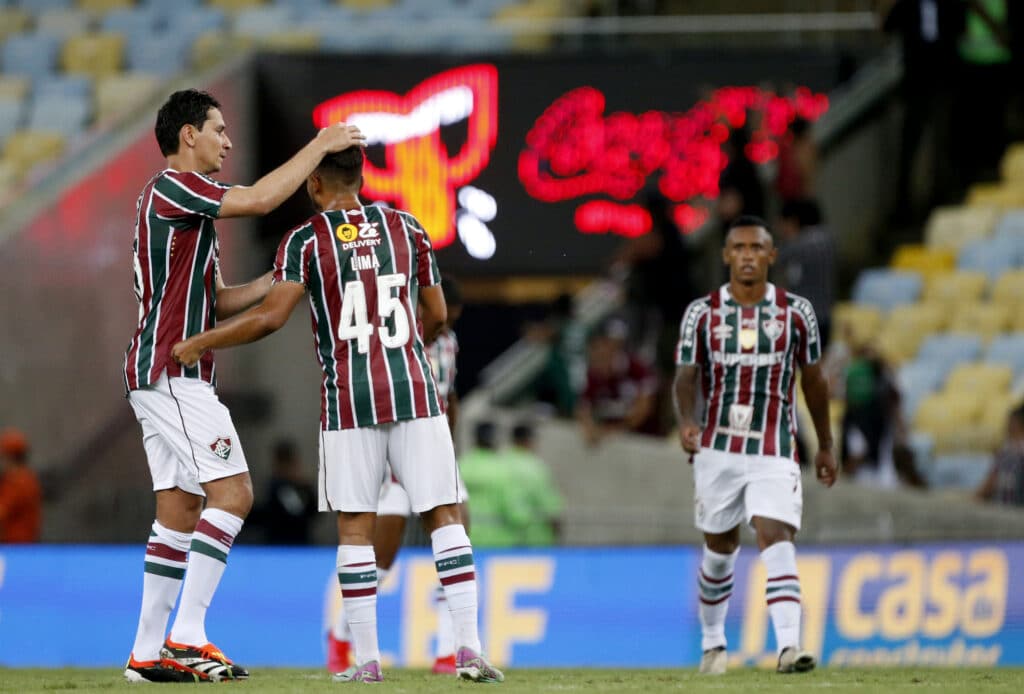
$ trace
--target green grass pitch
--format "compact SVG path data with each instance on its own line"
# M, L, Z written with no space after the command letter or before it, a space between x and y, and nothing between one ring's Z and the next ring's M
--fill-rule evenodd
M1020 692L1024 687L1024 669L916 669L823 669L803 675L780 675L764 670L736 669L721 677L700 677L692 670L533 669L509 670L505 684L481 685L433 675L421 670L391 669L385 671L385 682L374 689L399 693L468 692L480 687L501 692L634 692L713 692L720 694L763 692L821 692L827 694L846 692ZM0 692L95 692L151 690L151 686L126 684L117 669L0 669ZM227 686L247 693L332 692L362 685L333 683L323 670L255 669L252 678L245 682L224 685L204 684L202 688ZM157 691L178 690L191 685L164 685Z

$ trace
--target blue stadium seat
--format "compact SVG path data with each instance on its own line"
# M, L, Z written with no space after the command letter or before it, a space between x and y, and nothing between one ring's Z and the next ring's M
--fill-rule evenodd
M920 348L916 361L931 364L938 368L945 368L947 373L956 365L965 362L979 359L982 351L982 340L980 336L972 334L952 333L932 334L926 338Z
M1006 212L998 222L995 229L995 236L1024 234L1024 210L1017 209Z
M25 76L32 78L52 74L56 69L59 50L63 42L61 38L56 36L36 33L25 33L9 36L2 47L2 66L4 73Z
M101 21L101 27L103 31L121 33L127 38L137 34L149 34L162 29L165 23L164 13L158 7L137 7L135 8L125 8L114 10L105 15Z
M318 33L335 33L340 35L347 29L351 31L353 27L361 23L362 19L356 19L356 14L349 9L339 6L330 6L328 7L309 7L298 11L296 22L296 28L300 30L314 31Z
M1024 375L1024 333L1019 332L995 336L989 346L985 357L988 362L1007 364L1012 368L1016 376Z
M206 32L227 29L227 19L225 13L218 8L200 7L185 13L174 13L167 16L167 27L169 31L179 35L187 35L191 40Z
M918 405L925 396L942 388L949 370L930 361L916 360L902 366L898 371L896 376L901 398L901 410L907 421L911 420Z
M71 98L67 96L49 96L40 99L34 98L30 106L27 125L27 129L58 132L67 137L72 137L85 130L91 118L92 113L91 100L82 98Z
M209 8L201 7L203 0L140 0L138 6L142 8L152 9L165 18L169 18L173 15L184 15L199 11L203 11Z
M852 294L854 303L873 305L887 311L895 306L913 302L919 297L922 287L922 278L917 273L880 268L873 268L861 272L856 279Z
M137 34L129 37L126 59L129 71L144 72L156 75L169 76L179 73L187 66L188 52L194 39L190 34L170 30L162 32L147 34Z
M329 7L334 7L333 3L329 3L328 0L275 0L274 5L281 7L286 7L291 9L295 12L296 16L305 15L315 10L321 9L325 9Z
M976 489L986 477L992 464L992 456L987 454L945 454L936 456L931 465L923 467L922 471L931 488L946 489L951 488L969 490Z
M1007 236L983 239L966 244L959 252L957 259L957 270L984 272L992 282L1005 272L1021 264L1021 252L1024 248L1018 248L1014 238ZM1020 237L1024 241L1024 234Z
M279 6L275 5L255 8L240 11L234 18L233 29L234 33L245 36L264 37L280 32L291 27L295 22L295 9L285 6Z
M394 31L387 31L386 25L373 23L373 28L362 26L357 30L353 30L349 26L321 28L320 39L321 48L325 51L333 51L341 53L389 52L394 49L398 40Z
M88 77L77 75L61 75L57 76L50 76L36 79L33 83L32 99L53 98L83 99L88 100L92 98L94 87L93 81Z
M71 8L73 4L72 0L15 0L12 5L35 14L48 10Z
M22 99L0 96L0 148L8 136L23 125L26 104Z

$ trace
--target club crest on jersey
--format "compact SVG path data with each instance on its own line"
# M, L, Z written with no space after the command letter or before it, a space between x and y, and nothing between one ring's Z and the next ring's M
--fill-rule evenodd
M230 455L232 447L231 438L219 437L212 443L209 446L213 453L222 459L227 460Z
M784 328L784 323L776 319L762 321L762 327L765 333L771 341L775 341L782 335Z

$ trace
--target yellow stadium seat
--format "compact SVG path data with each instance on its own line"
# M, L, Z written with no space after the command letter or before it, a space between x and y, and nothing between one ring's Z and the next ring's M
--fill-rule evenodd
M890 265L894 269L914 271L921 273L926 278L931 275L953 271L956 265L956 255L951 249L931 248L918 244L904 244L897 248Z
M211 31L200 35L193 43L191 50L191 65L196 69L202 70L213 66L221 62L225 59L252 48L255 44L253 37L228 34L216 31Z
M118 9L131 8L136 4L135 0L78 0L77 5L80 9L86 10L96 14L104 14L112 10Z
M61 154L65 145L64 137L56 133L39 131L21 130L10 135L3 147L3 159L13 166L19 177L27 173L38 163L55 158Z
M1004 181L1024 181L1024 142L1018 142L1010 146L1004 154L1000 164L1000 170L1001 176Z
M370 11L392 6L394 0L339 0L338 4L353 10L364 11Z
M105 77L97 80L95 93L97 121L101 122L128 112L134 108L148 103L151 97L155 94L160 82L158 77L143 73L124 73Z
M914 428L930 435L934 441L936 453L942 453L972 449L977 446L973 433L983 409L984 396L979 393L959 393L955 395L943 392L930 394L920 403L913 419Z
M987 342L995 335L1010 329L1013 321L1012 311L1008 305L983 302L956 305L954 310L948 328L952 332L970 333L979 335Z
M1003 273L994 284L991 292L993 302L1002 304L1006 304L1012 307L1017 307L1024 306L1024 270L1014 270Z
M29 79L23 77L4 75L0 74L0 98L8 99L23 100L27 98L31 84Z
M125 40L123 35L116 33L101 33L75 36L65 42L61 55L61 62L65 71L69 73L86 75L95 78L113 75L120 72L124 54Z
M1010 386L1013 376L1012 369L1007 365L978 362L961 364L954 368L948 377L944 389L949 395L954 397L965 392L977 392L985 396L986 403L998 397L1005 396Z
M833 306L832 315L833 326L831 338L837 342L845 342L852 347L860 347L868 344L873 341L878 333L883 321L882 313L877 307L847 302L842 302Z
M24 31L28 26L30 22L30 14L24 10L6 7L0 7L0 41L3 41L9 35Z
M256 8L266 4L264 0L210 0L209 5L223 10L226 12L236 12L240 10Z
M965 271L956 271L940 275L933 275L927 279L922 296L922 302L936 302L948 304L956 304L976 301L981 298L985 291L988 281L987 275L983 272Z
M559 0L531 0L524 3L506 5L497 12L493 21L495 25L500 26L506 24L521 27L512 37L512 45L521 50L532 51L543 51L551 46L554 40L551 23L560 16L564 10Z
M1011 182L1001 183L983 183L972 185L967 194L966 204L970 206L995 206L1003 208L1012 208L1024 206L1024 180L1016 180Z
M287 52L316 51L320 44L320 35L313 31L291 30L293 31L283 31L262 37L257 40L257 45L261 48L272 51Z
M925 231L926 245L933 248L945 248L957 251L967 243L990 235L1002 211L997 207L955 206L935 208L929 219Z
M917 353L925 337L924 334L910 330L888 331L882 330L876 338L874 343L877 350L888 363L894 365L899 365L913 358Z
M991 397L985 403L978 420L975 425L974 442L979 450L993 451L999 447L1006 435L1006 422L1008 414L1014 409L1020 405L1020 397L1008 393Z
M950 316L948 306L933 302L924 302L894 307L887 316L882 328L884 332L897 332L906 331L920 333L922 337L929 335L942 330L946 327Z

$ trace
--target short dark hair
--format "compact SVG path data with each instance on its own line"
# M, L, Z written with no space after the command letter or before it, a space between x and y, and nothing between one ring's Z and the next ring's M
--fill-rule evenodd
M523 421L518 423L513 427L511 436L514 443L518 445L524 445L529 443L534 437L534 426L529 422Z
M361 146L353 145L341 151L324 156L317 168L317 172L323 177L338 182L347 187L357 186L361 178L365 157Z
M758 216L754 215L741 215L728 224L728 231L740 227L763 227L771 236L772 232L772 229L765 220Z
M786 201L783 205L780 214L780 218L796 219L800 227L811 227L820 225L823 222L821 210L817 202L811 199L796 199Z
M477 447L494 450L498 448L497 439L497 428L494 422L487 420L482 420L476 423L474 430L474 438Z
M451 275L443 275L441 285L446 305L450 306L463 306L463 296L460 284Z
M201 130L208 117L209 109L220 108L220 103L209 93L195 89L187 89L172 93L158 112L154 131L161 152L165 157L177 154L179 147L179 134L182 127L190 124Z

